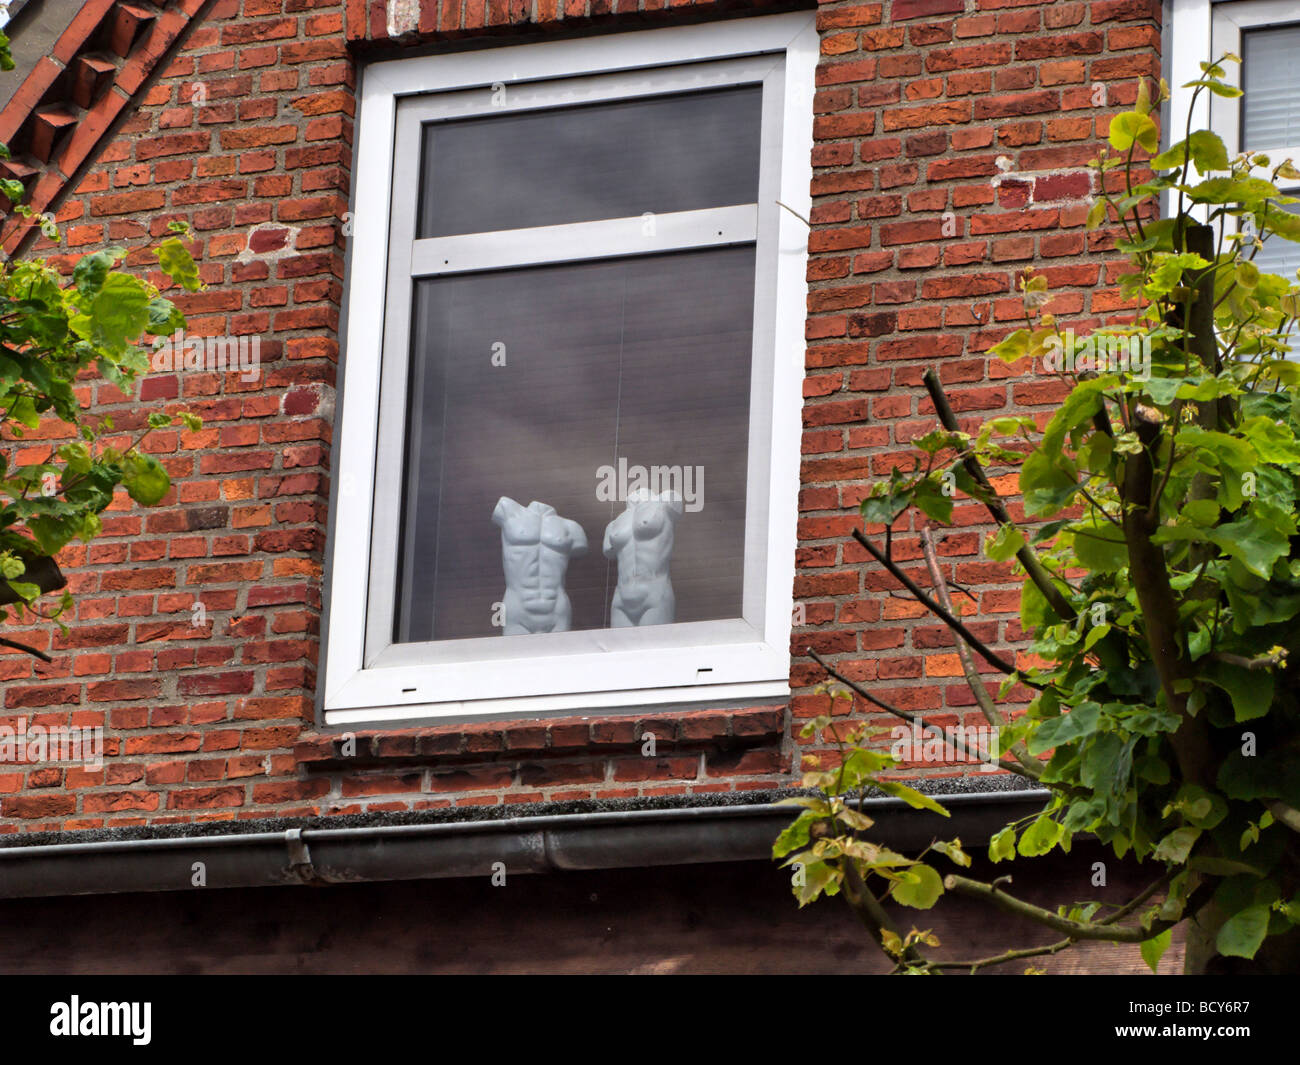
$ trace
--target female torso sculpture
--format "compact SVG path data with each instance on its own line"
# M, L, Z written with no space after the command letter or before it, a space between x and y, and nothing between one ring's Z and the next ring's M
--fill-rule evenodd
M675 493L643 494L627 499L626 509L606 527L602 554L618 561L618 580L611 607L611 627L628 627L672 623L675 617L675 599L669 575L676 523L684 512L681 498Z

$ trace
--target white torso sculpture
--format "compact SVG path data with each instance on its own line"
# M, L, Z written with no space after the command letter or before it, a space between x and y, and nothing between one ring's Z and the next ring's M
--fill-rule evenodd
M512 635L568 631L571 626L571 603L563 587L569 558L584 556L588 548L585 532L577 522L559 516L553 507L535 500L526 507L507 497L501 497L492 515L493 522L501 528L503 566L506 582L504 605L504 635Z
M603 544L603 555L618 562L618 578L611 609L611 627L629 627L672 623L675 618L675 599L669 575L676 523L683 513L683 502L676 493L653 494L641 493L627 499L626 509L606 527Z

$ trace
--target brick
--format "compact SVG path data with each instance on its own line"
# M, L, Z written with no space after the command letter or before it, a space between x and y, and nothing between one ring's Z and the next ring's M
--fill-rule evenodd
M57 656L50 673L17 655L0 656L5 712L63 719L71 713L98 715L120 757L98 771L43 769L0 775L0 832L64 826L319 814L766 788L791 784L786 706L496 722L360 733L364 765L340 758L338 737L313 731L327 510L346 240L339 225L350 195L356 71L345 42L387 41L386 5L355 0L216 0L179 47L140 38L109 95L94 99L54 156L64 173L87 159L75 190L52 171L33 179L66 228L67 249L32 241L66 273L74 256L114 242L131 247L130 265L161 281L143 242L182 216L194 225L205 291L177 296L195 335L258 334L264 361L259 381L190 371L147 376L137 404L112 387L85 385L77 395L114 413L124 439L142 425L143 409L190 407L206 419L202 432L157 432L146 445L173 473L173 496L150 511L115 502L99 542L70 547L65 568L78 595L78 616L68 639L23 634ZM920 374L936 366L965 428L973 432L988 411L1028 410L1044 420L1062 399L1061 383L1029 380L985 355L1021 314L1013 278L1027 264L1050 276L1054 311L1081 323L1124 309L1107 232L1090 236L1082 225L1091 188L1087 168L1113 111L1132 103L1134 74L1158 69L1159 6L1151 0L1033 3L1016 0L898 0L891 4L838 0L816 12L822 47L812 102L815 130L795 592L803 612L792 641L790 718L849 708L808 694L824 678L804 654L811 644L900 706L962 718L973 709L947 632L901 598L849 537L869 481L908 461L909 443L933 425ZM488 28L629 18L672 19L674 4L545 0L424 5L419 46ZM995 642L1018 639L1016 585L978 554L988 515L961 502L940 548L946 566L980 598L979 631ZM11 139L13 115L44 100L98 32L85 4L74 22L81 42L56 60L44 59L0 115L0 139ZM916 533L905 520L896 531L895 550L923 575ZM159 18L199 10L199 0L170 0ZM1092 85L1108 81L1110 111L1091 106ZM18 452L49 446L55 430L43 426ZM196 597L206 606L208 625L189 624ZM647 732L658 738L655 758L639 753ZM200 82L208 96L199 108L190 90Z

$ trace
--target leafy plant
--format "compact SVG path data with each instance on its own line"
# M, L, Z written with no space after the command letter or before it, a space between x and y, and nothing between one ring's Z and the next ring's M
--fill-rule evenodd
M1190 918L1186 970L1229 967L1228 957L1293 971L1300 940L1300 704L1300 623L1297 498L1300 493L1300 365L1288 356L1300 299L1297 282L1261 271L1254 261L1266 238L1300 241L1300 220L1274 182L1300 179L1295 166L1252 153L1230 157L1217 135L1187 126L1183 138L1161 153L1145 80L1133 110L1115 117L1096 168L1100 190L1087 225L1112 224L1127 268L1118 282L1132 309L1129 320L1080 338L1058 332L1044 278L1027 271L1023 281L1026 322L992 350L1010 364L1044 361L1067 377L1070 393L1042 428L1032 417L996 417L973 436L963 432L933 371L924 378L941 426L916 442L925 459L875 485L860 509L866 524L887 527L883 549L859 530L853 534L873 558L954 631L964 674L980 709L1000 737L1001 767L1052 791L1039 815L995 834L987 852L993 863L1047 854L1085 834L1156 871L1150 887L1119 909L1070 900L1053 912L1021 901L1002 886L939 871L871 846L861 836L871 827L844 795L871 784L921 802L880 777L895 761L866 747L861 731L844 735L840 770L813 767L803 782L820 793L776 843L775 855L803 867L800 903L842 890L900 972L973 969L1058 951L1088 939L1138 943L1154 969L1175 925ZM1015 662L980 641L955 614L928 529L921 531L934 593L928 593L892 558L892 537L918 511L942 526L962 495L985 505L998 528L984 546L988 559L1015 560L1024 580L1019 619L1033 641ZM977 899L1056 929L1059 942L967 962L934 961L930 933L902 935L882 903L929 909L946 892ZM984 471L997 466L1016 470L1026 521L1015 522ZM810 650L850 697L912 721ZM1240 95L1224 81L1226 58L1203 66L1193 94ZM996 700L980 678L977 656L1006 676ZM965 865L957 842L931 848ZM1014 693L1030 693L1023 714L1007 711ZM821 717L808 730L841 728ZM1171 209L1156 217L1162 195Z
M174 424L197 430L202 423L194 413L149 413L143 430L124 438L109 416L88 416L75 390L98 377L130 395L139 377L149 371L153 340L185 326L184 316L153 284L116 267L126 258L126 249L114 247L81 257L72 270L71 283L43 259L0 263L0 423L4 442L20 441L51 417L64 424L66 442L53 446L44 460L13 463L15 448L0 451L0 605L0 621L35 619L56 620L73 605L70 592L50 606L36 603L42 595L65 586L53 557L72 540L90 541L101 532L101 512L110 505L119 486L135 501L148 507L159 503L169 491L170 477L159 460L140 447L149 431ZM194 263L182 239L188 232L187 224L174 222L155 252L161 271L190 292L201 287ZM5 179L0 186L16 214L33 220L21 182ZM55 240L60 231L50 218L32 221ZM47 659L43 653L7 638L0 642ZM8 51L0 43L0 68Z

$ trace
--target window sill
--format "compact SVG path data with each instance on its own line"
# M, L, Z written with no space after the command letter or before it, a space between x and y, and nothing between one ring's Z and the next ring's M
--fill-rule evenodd
M481 760L502 756L541 756L640 747L652 733L657 750L677 751L710 747L742 748L778 742L784 735L786 708L782 705L720 710L672 711L633 717L570 717L541 720L472 723L401 730L365 731L309 735L294 748L295 761L304 769L335 770L341 767L412 764L468 759Z

